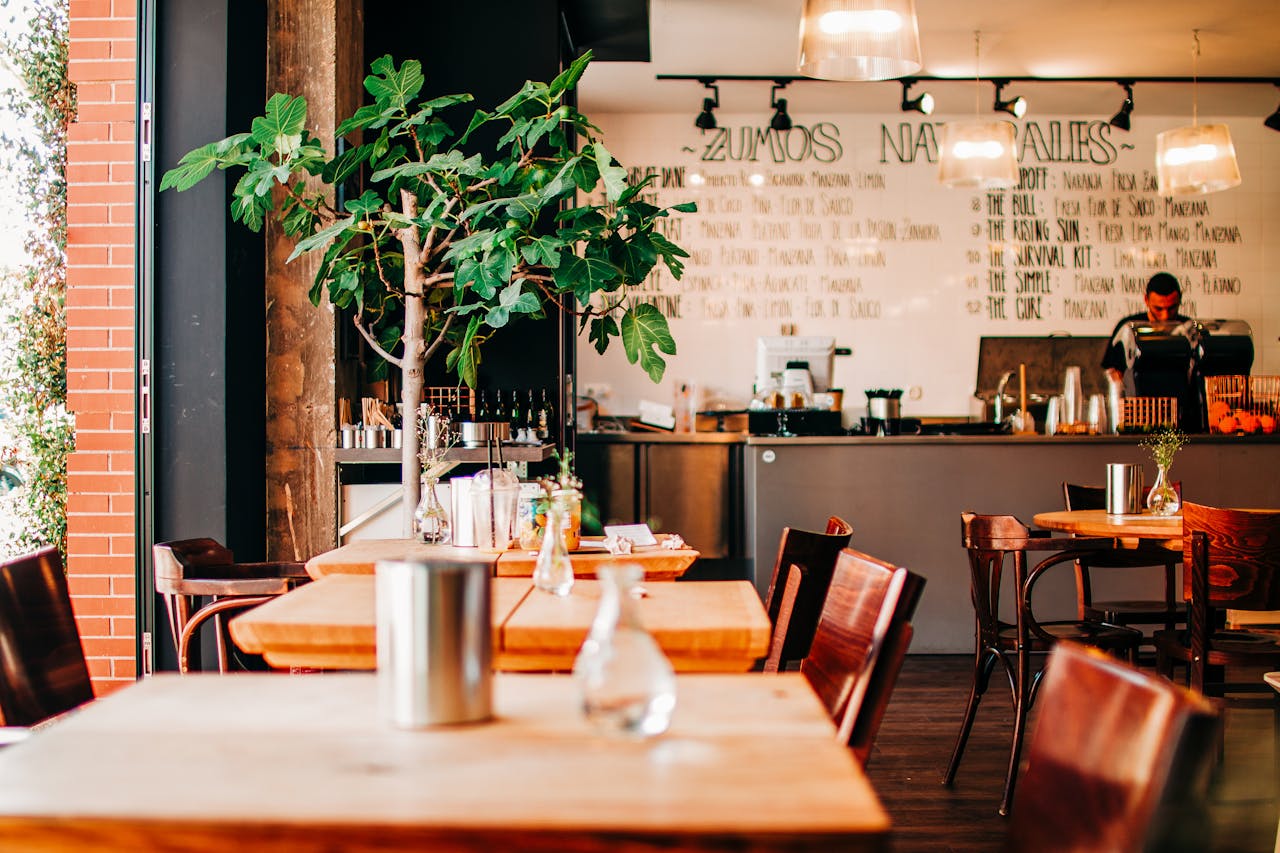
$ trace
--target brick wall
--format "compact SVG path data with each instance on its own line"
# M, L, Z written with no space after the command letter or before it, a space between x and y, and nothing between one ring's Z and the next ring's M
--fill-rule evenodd
M78 114L68 133L68 256L67 289L68 404L75 417L76 450L68 462L68 576L78 622L96 691L100 695L135 679L134 386L135 46L135 3L130 0L70 0L70 75L78 90Z

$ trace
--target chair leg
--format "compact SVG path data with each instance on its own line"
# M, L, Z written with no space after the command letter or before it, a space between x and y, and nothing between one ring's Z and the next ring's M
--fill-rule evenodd
M988 648L983 648L975 654L974 671L970 694L962 723L953 752L943 780L944 785L949 786L953 783L975 719L978 705L989 684L991 674L997 660L998 653Z
M1014 729L1004 790L999 809L1000 816L1007 816L1011 808L1018 772L1032 689L1030 669L1030 654L1024 647L1018 650L1018 664L1015 693L1015 710Z

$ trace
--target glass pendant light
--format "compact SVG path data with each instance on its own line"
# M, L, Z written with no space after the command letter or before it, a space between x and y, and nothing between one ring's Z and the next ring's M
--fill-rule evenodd
M979 118L980 80L980 34L975 31L975 119L966 121L947 122L943 125L941 141L939 179L943 185L954 188L1002 189L1014 186L1017 182L1018 166L1015 150L1014 126L1008 121Z
M1157 137L1156 161L1159 193L1165 196L1208 193L1228 189L1241 184L1241 177L1228 126L1224 124L1198 125L1198 103L1196 85L1200 49L1198 30L1193 30L1193 124L1160 133Z
M801 22L799 72L809 77L833 80L857 81L893 79L915 73L922 67L917 19L913 0L805 0Z

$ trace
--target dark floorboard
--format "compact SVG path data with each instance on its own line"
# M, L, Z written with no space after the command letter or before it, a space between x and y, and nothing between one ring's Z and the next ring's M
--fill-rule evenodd
M1012 731L1011 704L996 675L982 704L954 786L947 788L941 784L967 698L972 663L969 656L909 655L887 711L867 771L894 824L894 851L993 851L1001 848L1006 821L996 813ZM1210 805L1214 853L1271 853L1277 836L1275 730L1270 709L1227 709L1224 759L1214 782Z

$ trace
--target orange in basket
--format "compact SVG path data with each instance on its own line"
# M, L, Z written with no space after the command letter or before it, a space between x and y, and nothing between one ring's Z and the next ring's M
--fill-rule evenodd
M1234 417L1228 415L1221 418L1217 423L1218 431L1225 434L1231 434L1235 432L1239 425L1237 421Z

